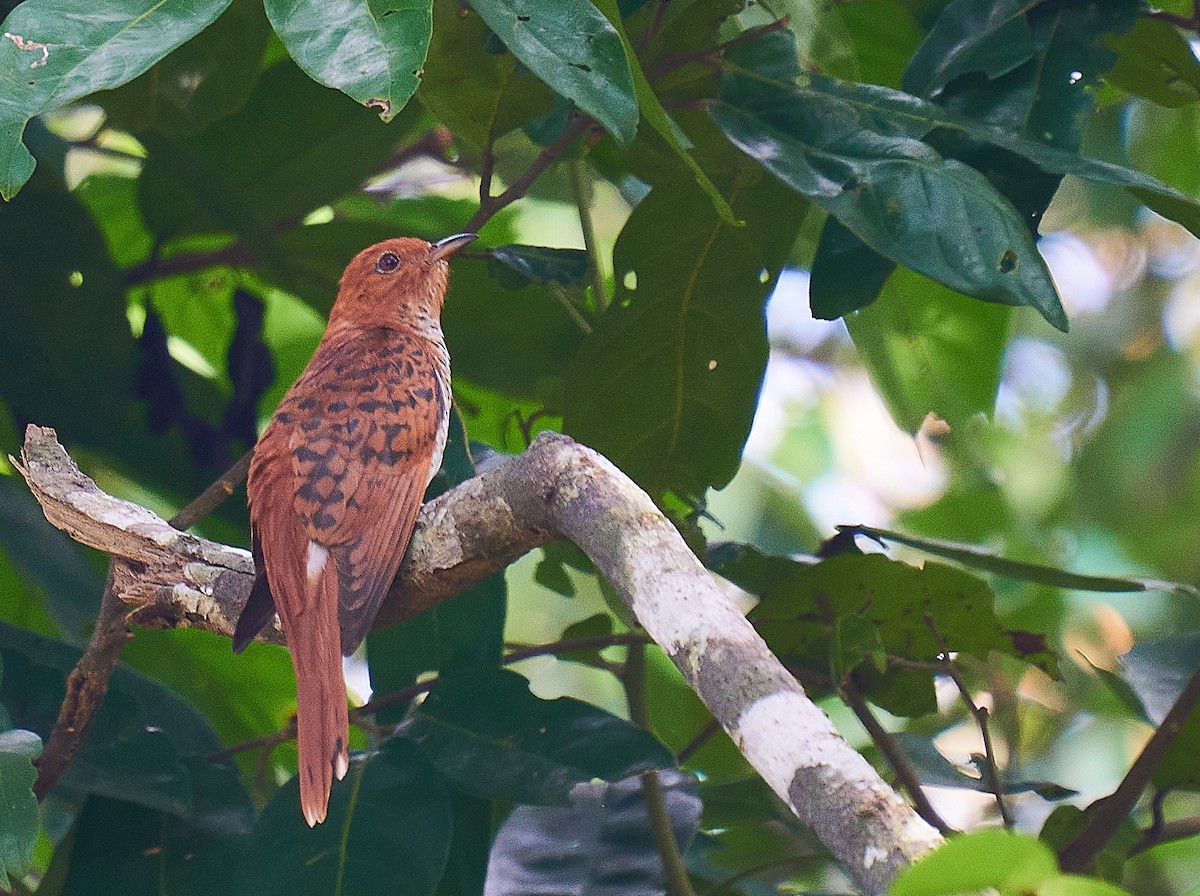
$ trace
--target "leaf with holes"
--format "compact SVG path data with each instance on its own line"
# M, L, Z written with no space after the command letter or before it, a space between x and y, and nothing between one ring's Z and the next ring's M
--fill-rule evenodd
M168 4L157 0L121 0L82 6L74 0L29 0L16 6L0 26L0 83L6 85L0 93L0 197L11 199L34 171L34 158L21 142L27 120L100 90L116 87L130 81L212 23L227 7L231 0L192 0Z
M1054 326L1064 331L1068 323L1049 272L1017 210L976 169L939 155L929 145L907 136L879 132L850 104L830 97L798 95L753 114L719 102L710 107L712 116L732 142L799 193L815 201L876 252L963 293L986 301L1035 307Z
M568 374L564 431L604 454L655 496L669 490L699 496L707 487L725 485L736 471L755 408L768 350L762 307L788 253L806 204L780 191L771 179L743 162L730 203L745 227L726 225L702 193L677 180L656 186L631 214L614 249L617 288L615 302L601 318L577 355Z
M620 37L612 25L589 0L557 0L553 4L531 0L470 0L470 4L519 61L554 90L599 122L624 146L633 140L638 124L639 110L630 69Z
M432 0L265 0L268 19L298 65L317 82L337 89L364 105L378 110L383 121L391 121L416 91L432 33Z

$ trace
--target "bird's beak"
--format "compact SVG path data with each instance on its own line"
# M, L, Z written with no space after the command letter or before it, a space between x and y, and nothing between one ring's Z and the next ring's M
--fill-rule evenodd
M475 233L460 233L442 239L433 244L430 251L430 260L435 262L448 257L467 244L477 238Z

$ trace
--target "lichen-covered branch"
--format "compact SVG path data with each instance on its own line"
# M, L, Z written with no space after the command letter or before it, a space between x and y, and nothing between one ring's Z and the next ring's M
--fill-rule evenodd
M657 644L664 649L764 780L818 836L868 893L882 893L899 869L939 844L942 838L839 736L829 719L813 704L647 495L605 458L563 436L542 433L528 450L446 493L423 508L407 557L376 625L400 622L484 579L534 547L558 537L569 538L589 556ZM50 521L82 542L112 554L117 595L132 608L130 622L147 625L195 626L228 635L249 590L253 570L249 553L178 532L149 511L104 494L76 468L49 429L29 427L20 467ZM274 629L266 637L279 642L282 633Z

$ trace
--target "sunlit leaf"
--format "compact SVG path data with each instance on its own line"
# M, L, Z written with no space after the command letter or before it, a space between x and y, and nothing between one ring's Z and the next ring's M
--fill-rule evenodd
M597 120L622 144L628 144L633 138L638 125L639 111L630 69L621 40L614 27L589 0L559 0L551 5L530 0L470 0L470 4L519 60L559 94L573 101L585 112Z
M300 67L319 83L341 90L355 100L378 111L383 121L389 121L403 108L417 88L432 32L432 0L266 0L265 7L272 26Z
M127 83L213 22L227 7L231 0L189 0L179 3L166 3L155 0L115 0L102 6L79 7L73 0L29 0L16 6L0 26L0 80L6 87L0 94L0 196L10 200L33 173L34 160L21 141L27 120L91 93Z

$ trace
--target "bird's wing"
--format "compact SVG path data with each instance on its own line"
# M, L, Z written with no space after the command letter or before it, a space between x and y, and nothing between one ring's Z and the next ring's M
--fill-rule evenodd
M393 331L386 340L360 337L340 346L327 346L320 364L311 366L304 388L297 390L294 425L289 438L295 486L293 505L309 540L327 548L337 568L342 653L352 653L369 629L402 560L430 478L432 461L439 448L450 404L427 340Z

